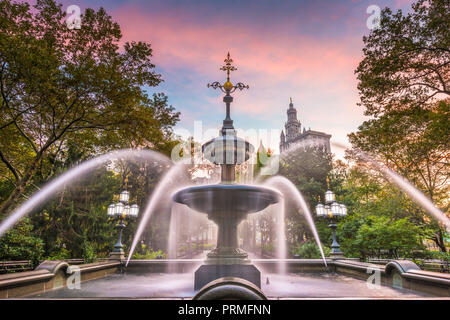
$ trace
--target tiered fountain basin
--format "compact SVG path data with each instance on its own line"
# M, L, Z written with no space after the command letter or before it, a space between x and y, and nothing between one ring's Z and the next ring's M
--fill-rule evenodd
M216 184L190 187L180 190L173 195L173 200L178 203L186 205L196 211L207 214L209 219L218 225L217 247L209 253L204 263L195 273L194 289L198 290L211 281L224 277L236 277L244 279L260 287L260 272L250 261L246 252L238 247L237 228L239 224L248 214L261 211L270 205L280 202L282 195L277 191L270 188L259 186L231 184Z
M212 219L220 217L224 215L229 218L232 215L239 219L243 219L247 214L262 211L268 206L279 202L282 198L281 193L276 190L267 187L250 185L228 184L216 184L212 185L204 185L187 188L179 191L174 194L173 198L175 202L188 205L190 208L202 213L206 213Z

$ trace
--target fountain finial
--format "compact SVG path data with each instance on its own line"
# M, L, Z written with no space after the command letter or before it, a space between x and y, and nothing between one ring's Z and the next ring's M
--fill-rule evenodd
M225 60L224 59L225 65L219 69L227 72L227 81L223 85L217 81L207 85L208 88L211 87L214 89L218 88L225 93L223 100L226 104L226 117L223 122L223 126L221 131L223 136L226 131L234 131L233 121L230 116L230 104L233 100L233 96L229 95L238 89L241 90L250 88L249 86L239 82L234 85L230 82L230 72L238 69L232 65L233 60L232 60L229 51Z
M233 92L237 89L241 90L245 89L249 89L249 86L239 82L235 85L233 85L230 81L230 72L232 71L236 71L237 69L238 68L232 65L233 61L231 58L229 51L224 61L225 63L226 64L219 69L227 72L227 78L226 82L222 85L221 83L217 81L207 85L208 88L211 87L215 89L219 88L223 92L228 94Z
M230 71L236 71L237 69L236 67L232 65L233 60L231 59L230 54L228 51L227 57L224 61L225 63L226 64L219 69L227 72L227 81L224 83L223 88L226 90L230 90L233 88L233 84L230 81Z

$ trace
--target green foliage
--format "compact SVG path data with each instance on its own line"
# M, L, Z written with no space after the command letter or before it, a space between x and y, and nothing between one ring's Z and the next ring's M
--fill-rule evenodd
M359 127L359 131L349 135L350 141L361 150L381 157L389 166L397 171L422 190L439 205L445 205L447 198L448 186L447 182L448 152L450 144L448 133L450 129L450 99L439 101L430 109L421 109L393 111L378 118L366 121Z
M82 245L82 258L83 258L85 262L89 263L94 262L94 261L96 258L95 246L94 244L90 242L85 240Z
M358 131L349 135L352 145L363 151L373 155L410 181L420 190L424 192L444 212L448 212L448 176L450 137L448 133L450 129L449 117L450 113L449 69L450 57L450 7L447 0L419 0L412 4L412 11L405 15L400 10L394 13L388 8L382 10L380 28L374 29L364 40L364 57L355 72L359 81L360 105L365 108L365 114L373 117L361 125ZM423 213L414 216L418 224L429 224L434 231L432 238L443 252L447 250L443 237L445 228Z
M5 214L16 205L21 194L33 192L32 184L38 185L50 179L55 172L54 164L67 156L66 152L70 145L77 145L83 150L89 150L89 156L115 149L129 147L147 147L168 152L168 146L172 145L171 135L172 126L179 120L179 114L168 104L167 97L162 93L156 93L150 97L142 87L156 87L162 80L151 61L152 49L148 42L124 42L122 49L119 45L122 36L119 25L102 8L95 10L87 8L81 17L81 30L70 30L64 22L66 15L62 5L53 0L38 0L33 9L28 3L5 0L0 2L0 63L3 69L0 74L1 88L0 111L2 115L0 122L0 171L8 180L13 190L0 198L5 199L0 205L0 213Z
M135 252L132 256L133 259L165 259L167 255L161 250L153 251L150 248L146 250L144 254L141 254L137 252Z
M332 156L321 148L309 147L294 149L285 154L281 160L281 164L279 174L290 180L301 192L309 208L315 208L319 199L325 192L327 187L326 178L329 174L332 168ZM288 246L294 246L298 243L307 239L312 239L313 237L303 212L293 204L291 199L285 199L285 212L287 228L286 234L288 241ZM314 211L312 214L315 217Z
M427 258L432 259L440 260L450 262L450 252L431 251L430 251L427 253L429 254Z
M388 8L382 9L380 27L375 29L367 36L363 37L365 47L363 49L364 57L355 72L359 81L358 86L361 101L361 105L365 107L365 114L376 116L394 110L400 110L420 108L426 109L434 103L439 95L450 96L449 86L448 67L450 60L450 8L448 0L420 0L412 4L412 11L405 16L400 9L394 13Z
M33 225L31 224L29 219L25 218L20 221L16 226L5 233L0 240L0 254L1 260L30 260L34 266L38 265L44 253L43 245L43 241L33 234Z
M387 257L392 258L409 257L413 257L413 252L419 250L425 250L422 243L423 235L423 230L418 226L412 223L406 218L399 219L395 220L386 216L372 215L364 216L360 214L354 214L348 218L338 226L337 233L342 250L346 256L363 258L370 257Z
M60 260L71 259L72 257L70 251L63 247L59 248L58 249L51 252L50 256L45 257L44 261L45 260Z
M46 205L43 210L34 214L30 217L45 243L45 255L50 257L66 254L60 250L70 252L71 258L84 258L88 261L92 261L96 255L105 256L110 252L112 245L117 237L117 232L114 228L114 223L106 216L106 209L120 185L120 181L117 175L101 167L91 173L89 177L76 181L55 195L55 199Z
M294 256L299 255L297 256L301 259L317 259L321 258L321 256L319 248L316 243L315 243L311 241L307 241L303 243L301 243L291 249L291 254ZM324 252L325 256L329 256L331 250L327 247L323 247Z

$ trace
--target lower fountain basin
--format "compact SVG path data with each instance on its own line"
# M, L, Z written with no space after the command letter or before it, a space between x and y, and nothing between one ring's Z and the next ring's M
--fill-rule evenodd
M202 213L220 215L220 213L229 214L233 214L239 216L260 211L272 204L278 203L282 199L282 195L277 191L270 188L260 186L229 184L216 184L214 185L208 185L196 186L183 189L177 192L173 196L173 200L178 203L186 205L192 209Z

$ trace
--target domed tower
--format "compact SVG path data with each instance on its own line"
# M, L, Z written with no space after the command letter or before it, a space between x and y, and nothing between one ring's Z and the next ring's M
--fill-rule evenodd
M292 98L290 98L290 102L289 107L287 111L288 119L285 125L286 133L286 142L290 142L294 140L300 133L301 125L297 118L297 111L294 107L293 105Z

